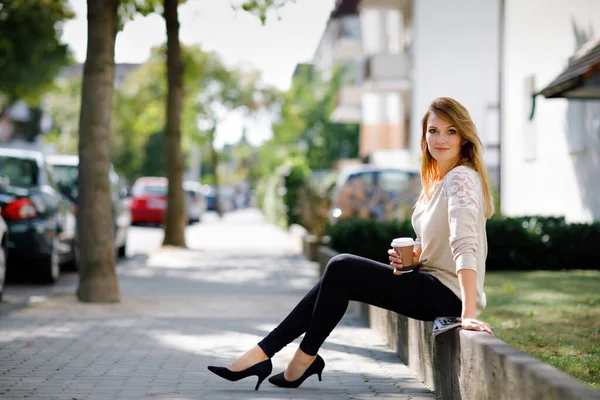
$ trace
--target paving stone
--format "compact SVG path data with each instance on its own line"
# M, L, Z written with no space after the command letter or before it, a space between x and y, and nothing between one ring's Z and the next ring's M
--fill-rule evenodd
M210 373L205 367L212 364L227 365L244 351L253 346L288 313L317 280L318 267L297 254L287 232L266 223L254 209L229 214L220 221L197 224L187 230L195 245L188 249L164 248L133 257L118 265L121 302L117 304L82 304L75 299L73 287L32 306L0 313L0 399L22 398L91 400L98 399L251 399L341 400L354 399L428 399L436 397L398 359L375 332L367 328L350 310L319 352L326 362L322 383L312 376L297 391L278 388L265 381L258 392L254 391L255 377L236 382L225 381ZM298 340L273 357L274 373L282 371L298 346ZM242 243L234 248L230 243Z

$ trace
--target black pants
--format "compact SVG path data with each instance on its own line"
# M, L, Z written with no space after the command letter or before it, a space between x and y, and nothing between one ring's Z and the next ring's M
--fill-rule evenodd
M346 312L350 300L358 301L393 311L411 318L421 320L433 320L437 317L448 316L461 316L462 301L435 277L417 270L401 275L393 275L391 266L368 259L348 254L340 254L330 260L323 276L283 321L258 344L267 356L271 357L302 334L306 333L299 348L308 355L316 355L319 349Z

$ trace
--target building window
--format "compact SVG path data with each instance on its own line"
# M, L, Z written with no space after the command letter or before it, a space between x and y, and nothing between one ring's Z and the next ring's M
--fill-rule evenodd
M360 13L362 38L363 49L366 55L371 55L382 51L381 38L383 30L382 24L381 11L374 9L366 9Z
M385 114L385 98L381 94L374 92L370 92L362 94L362 114L363 112L362 123L365 125L378 125L385 122L386 117Z
M401 102L401 98L400 94L396 93L390 93L386 95L386 116L387 114L386 122L395 125L400 125L403 118L403 111Z
M398 54L403 51L402 47L403 33L403 17L402 13L398 10L389 10L385 16L385 25L387 40L387 52L391 54Z

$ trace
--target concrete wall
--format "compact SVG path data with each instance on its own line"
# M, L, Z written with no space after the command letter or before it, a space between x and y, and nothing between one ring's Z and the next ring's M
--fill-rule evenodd
M499 78L499 0L419 0L414 2L413 25L413 86L411 124L411 149L416 154L420 154L421 119L433 99L442 96L455 98L469 110L484 144L487 148L485 156L487 165L498 165L497 152L491 145L497 143L498 132Z
M568 59L586 39L600 36L600 0L574 0L570 1L552 0L506 0L505 11L505 48L502 66L504 73L502 92L503 128L503 177L502 212L508 215L563 215L570 221L591 221L600 219L600 181L597 177L600 166L600 101L569 101L565 99L547 99L537 96L534 120L528 120L531 109L531 92L542 89L567 67Z
M361 302L360 309L362 315L372 328L379 332L403 362L443 399L488 400L538 399L543 400L590 399L600 399L600 391L595 390L554 368L512 347L495 337L484 333L455 329L441 334L434 338L432 334L432 323L414 320L374 306L364 306ZM323 272L328 261L338 253L322 245L318 257L321 272Z

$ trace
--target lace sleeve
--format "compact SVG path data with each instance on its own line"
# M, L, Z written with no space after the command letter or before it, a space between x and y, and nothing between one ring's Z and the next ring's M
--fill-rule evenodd
M449 212L461 208L466 208L478 212L482 203L482 189L480 180L477 172L467 167L461 166L451 171L446 184L446 192Z

